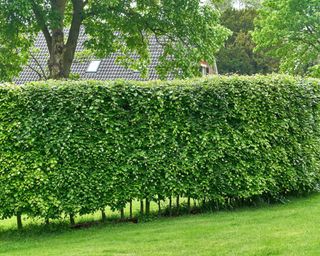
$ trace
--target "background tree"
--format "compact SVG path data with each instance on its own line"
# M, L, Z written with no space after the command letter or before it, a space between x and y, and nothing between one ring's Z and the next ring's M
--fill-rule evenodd
M281 58L281 71L293 74L306 74L311 73L315 75L320 73L320 11L320 0L265 0L259 12L259 18L257 19L255 32L253 33L254 40L257 44L257 50L267 50L273 56Z
M266 74L264 73L276 72L278 69L278 63L277 59L266 56L264 52L254 53L255 44L252 39L251 32L254 28L254 20L257 15L257 10L252 8L238 9L230 8L223 11L221 16L222 24L233 32L232 36L226 41L225 46L221 49L217 55L217 62L219 73L224 74L234 73L251 75L252 74L259 73Z
M159 73L163 78L168 72L183 76L195 76L198 72L198 64L202 59L214 64L214 55L228 36L229 32L219 24L219 14L210 4L202 4L200 0L102 0L98 1L90 0L0 0L0 60L2 60L0 74L2 80L10 79L21 70L21 66L27 62L30 50L39 32L44 33L49 53L48 67L50 74L50 78L56 79L69 77L71 65L73 61L81 27L83 26L88 37L86 44L97 57L105 57L116 50L122 57L118 60L129 67L145 72L150 62L148 47L150 37L154 35L163 47L163 53L160 59L160 64L158 68ZM140 58L133 58L132 54L137 54Z

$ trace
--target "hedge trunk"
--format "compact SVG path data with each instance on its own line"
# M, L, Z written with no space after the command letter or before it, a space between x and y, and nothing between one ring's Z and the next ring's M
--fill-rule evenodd
M144 202L142 198L140 201L140 214L143 215L144 213Z
M145 200L146 208L145 206L146 215L149 216L150 214L150 200L148 199Z
M178 195L176 199L177 215L178 213L179 215L180 205L180 196Z
M132 219L133 215L133 209L132 200L130 200L129 213L130 219Z
M162 201L158 200L158 217L162 216L161 215L161 202Z
M125 219L124 218L124 208L121 208L120 210L121 220Z
M70 221L70 225L72 226L76 225L75 224L74 214L70 214L69 217Z
M107 219L106 214L104 209L102 209L101 212L101 218L103 223L105 223Z
M17 227L19 231L22 230L23 227L22 222L22 218L20 213L18 213L17 216Z

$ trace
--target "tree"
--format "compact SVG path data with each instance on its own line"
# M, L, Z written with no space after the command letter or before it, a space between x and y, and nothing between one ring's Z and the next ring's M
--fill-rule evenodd
M320 48L320 0L265 0L261 9L259 12L259 16L256 22L256 28L253 36L254 40L257 44L257 50L267 50L270 55L281 58L281 71L293 74L307 74L311 72L314 74L319 74Z
M98 57L105 57L114 52L119 52L119 61L130 67L141 71L145 71L150 62L149 58L148 43L151 36L155 36L163 48L163 52L158 69L163 78L169 72L177 75L188 76L195 76L198 72L198 65L201 60L205 60L209 63L214 63L214 56L230 32L219 24L219 13L209 4L202 4L200 0L59 0L0 0L0 60L2 60L0 74L0 80L10 79L20 71L22 65L26 64L34 43L39 32L44 34L49 52L48 69L52 79L68 78L70 74L70 68L75 56L75 52L82 25L88 37L85 45ZM139 55L138 60L132 54Z
M254 8L240 9L231 8L224 11L221 16L222 24L233 32L232 36L227 40L224 47L220 49L217 55L217 65L221 74L227 74L234 73L252 75L250 74L260 73L264 74L274 72L278 70L278 63L277 59L266 56L263 52L255 53L254 51L255 45L252 39L251 32L254 28L254 20L257 15L257 11Z

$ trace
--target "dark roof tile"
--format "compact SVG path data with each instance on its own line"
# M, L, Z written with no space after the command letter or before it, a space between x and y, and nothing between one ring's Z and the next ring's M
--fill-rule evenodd
M116 61L117 54L113 53L109 57L102 59L97 72L93 73L86 72L91 60L81 61L74 61L71 68L71 73L80 75L80 79L109 80L119 79L136 80L154 80L159 79L155 68L158 64L158 59L161 54L162 49L160 45L156 42L155 38L151 38L150 43L151 62L149 68L149 74L148 78L141 78L140 73L128 69L115 63ZM34 46L39 50L31 55L35 57L30 59L28 65L24 67L19 76L14 81L18 84L22 84L28 82L41 80L41 78L37 73L43 74L44 72L48 73L47 63L49 56L45 39L42 33L39 36ZM77 52L83 50L83 44L86 37L82 31L78 41ZM138 58L138 56L133 56L134 58ZM167 78L171 80L171 77Z

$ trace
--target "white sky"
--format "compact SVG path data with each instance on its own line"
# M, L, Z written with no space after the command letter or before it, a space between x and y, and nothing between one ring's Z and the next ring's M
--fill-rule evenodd
M233 0L233 7L237 9L241 9L245 8L245 5L240 1L242 0ZM210 0L201 0L201 3L204 4L210 2Z
M235 0L233 4L234 8L239 9L243 9L245 6L243 3L242 4L240 0Z

